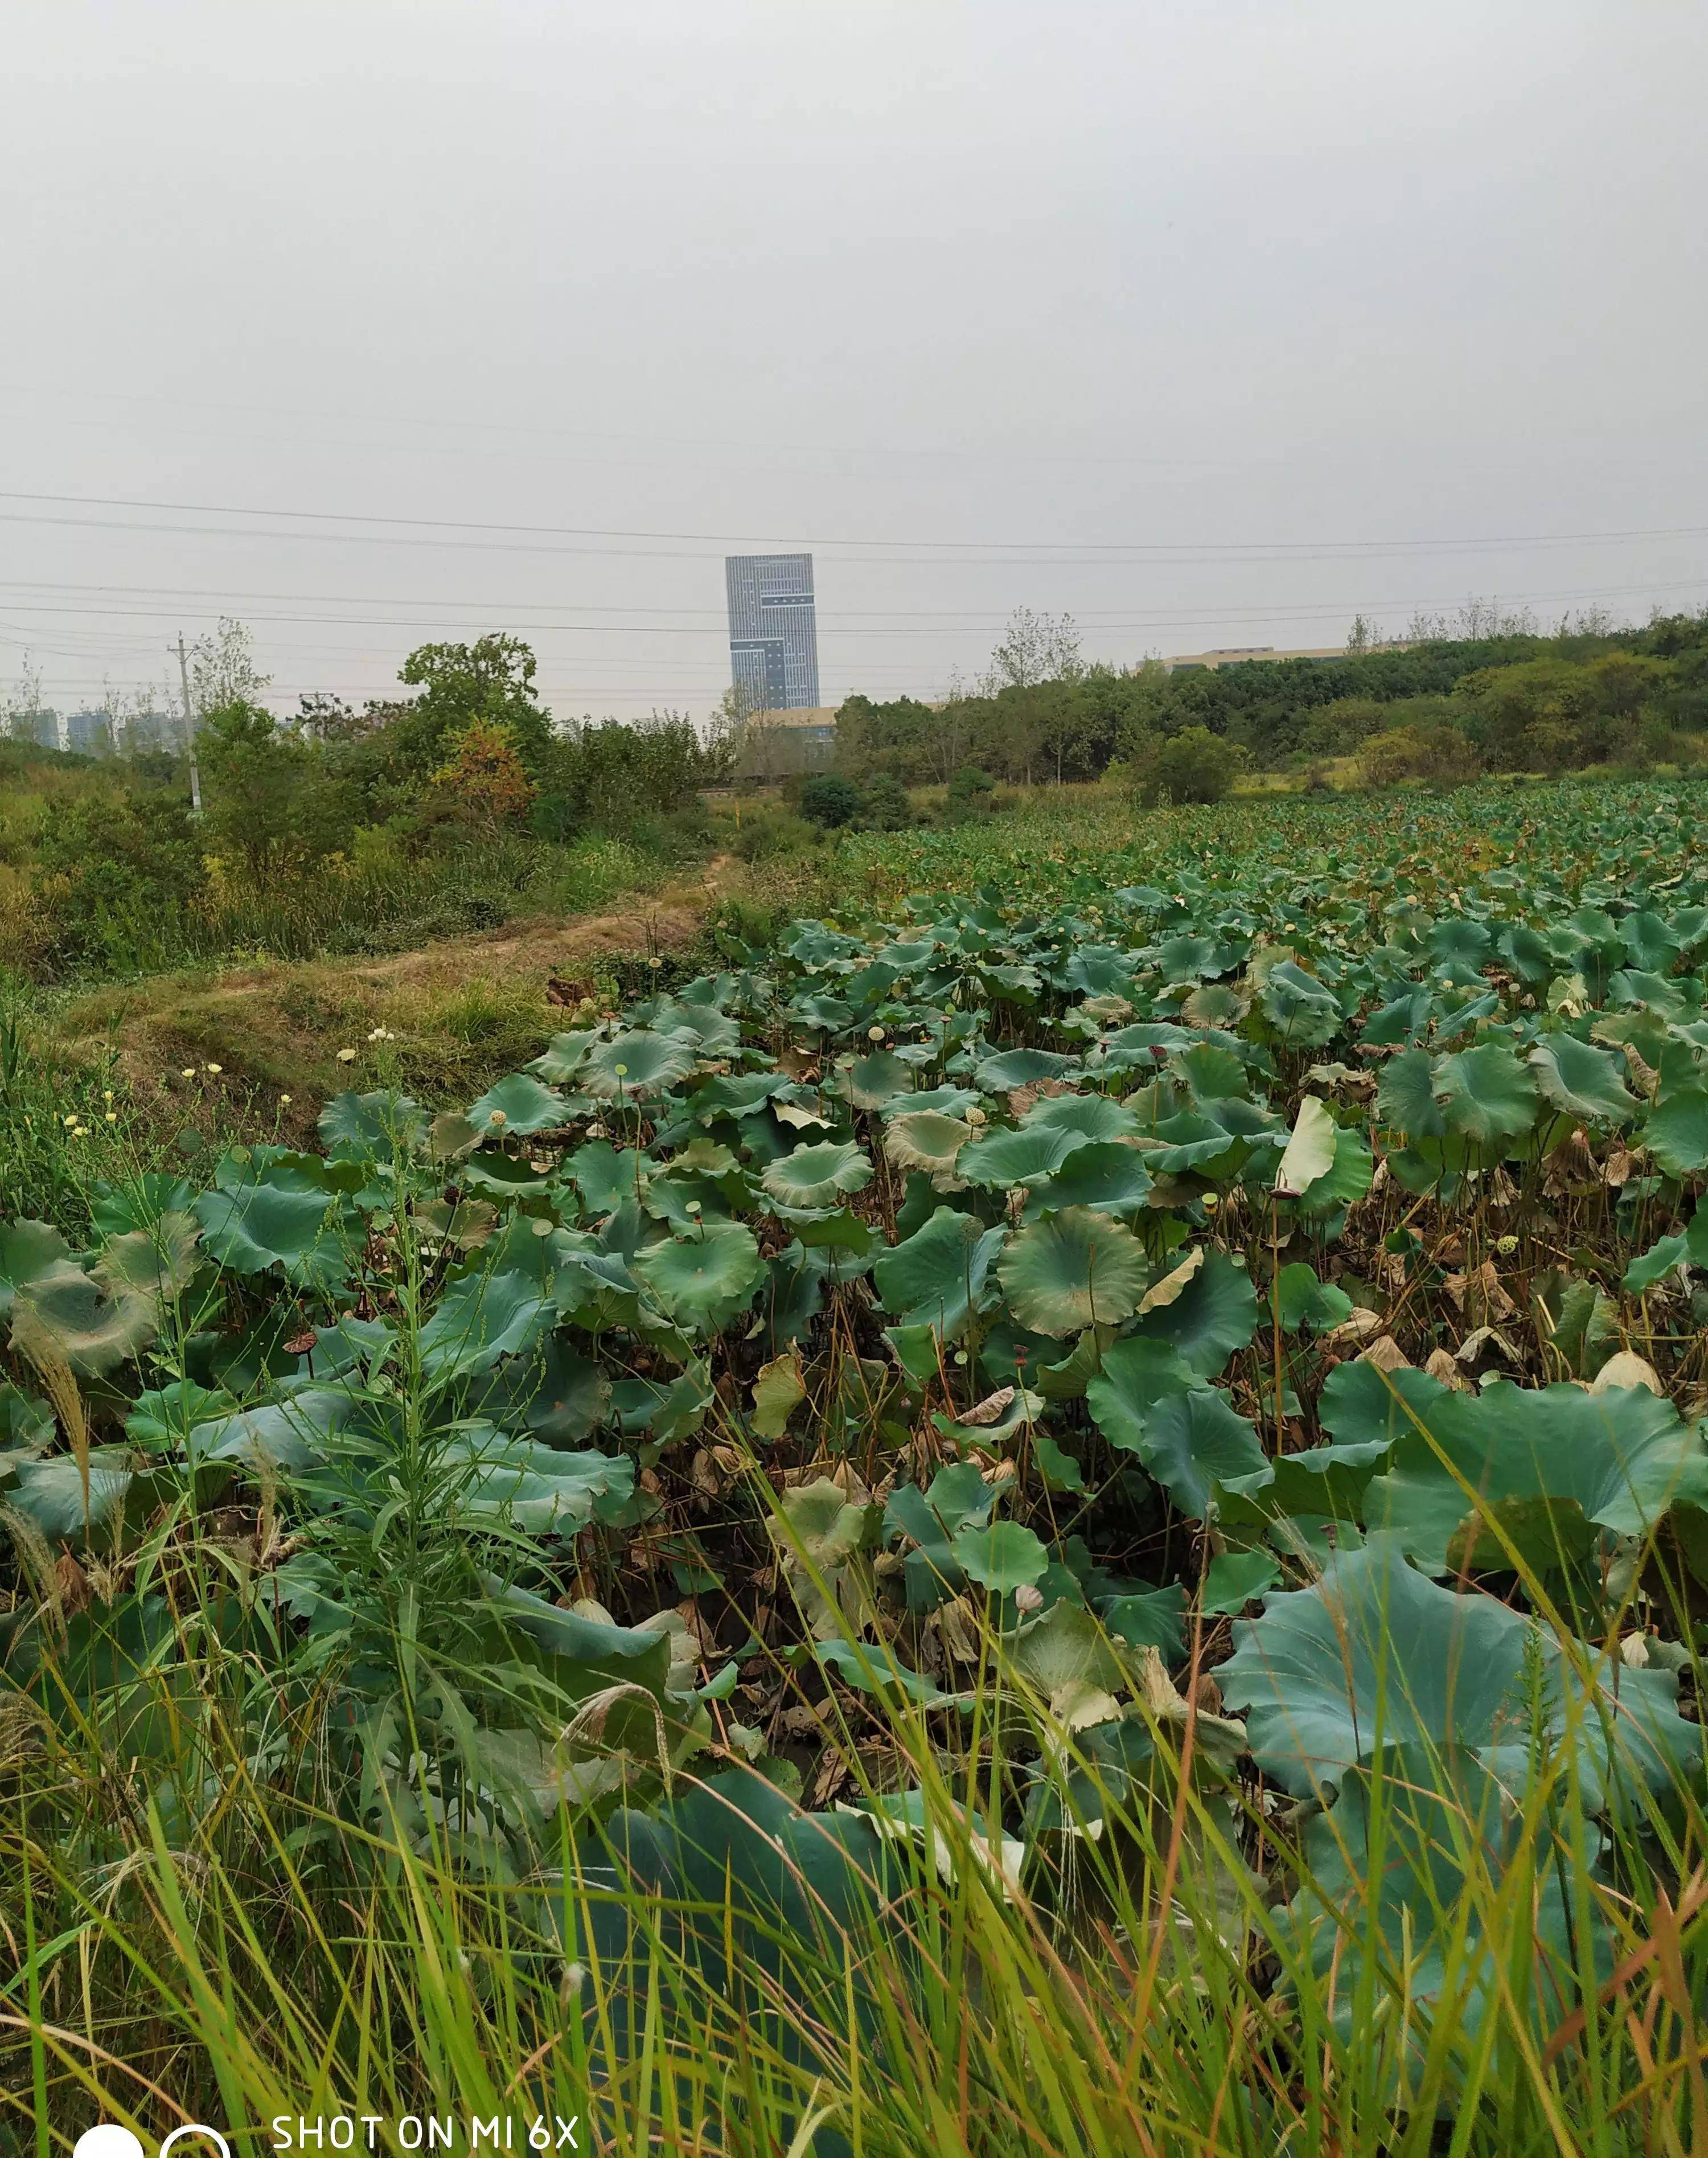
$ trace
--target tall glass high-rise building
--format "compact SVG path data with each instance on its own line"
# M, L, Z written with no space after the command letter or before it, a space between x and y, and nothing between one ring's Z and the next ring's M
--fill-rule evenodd
M732 679L746 694L750 709L789 710L818 707L819 693L813 556L806 553L725 558Z

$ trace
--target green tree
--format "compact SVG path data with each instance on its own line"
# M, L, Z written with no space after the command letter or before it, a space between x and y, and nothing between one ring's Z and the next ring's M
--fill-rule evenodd
M1220 800L1228 793L1240 765L1239 753L1231 743L1201 726L1186 729L1158 746L1141 768L1139 777L1141 797L1149 804L1211 803Z
M834 772L821 772L808 777L802 787L799 803L800 813L807 820L825 829L839 829L852 823L860 813L861 803L859 792L849 780Z
M281 725L271 713L239 699L202 715L199 730L200 757L206 789L207 821L223 848L242 859L251 875L260 879L289 872L338 848L347 839L351 821L349 801L326 763L317 742Z
M400 680L421 692L384 731L390 761L415 784L424 784L445 761L446 740L478 721L511 729L518 755L530 779L537 783L548 776L555 741L550 717L537 702L534 684L537 669L535 656L524 641L508 634L491 633L471 643L425 644L410 654L400 672Z

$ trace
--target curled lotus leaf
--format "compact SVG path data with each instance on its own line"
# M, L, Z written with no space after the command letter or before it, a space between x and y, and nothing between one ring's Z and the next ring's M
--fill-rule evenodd
M668 1317L687 1330L699 1335L720 1331L749 1307L766 1269L753 1233L740 1222L712 1222L687 1236L663 1242L637 1252L632 1269Z
M675 1035L649 1030L632 1030L596 1045L586 1056L578 1075L581 1086L589 1094L603 1100L637 1100L658 1094L680 1082L693 1071L697 1060L695 1047Z
M1138 1149L1119 1141L1092 1141L1074 1149L1057 1171L1032 1188L1027 1213L1076 1206L1089 1207L1127 1221L1141 1209L1153 1183Z
M1057 1079L1077 1068L1077 1058L1033 1047L1005 1051L987 1057L978 1064L975 1075L978 1086L986 1093L1004 1094L1050 1079Z
M430 1128L426 1113L414 1099L395 1090L384 1089L362 1094L346 1091L327 1101L316 1126L323 1142L342 1159L392 1160L424 1144Z
M896 1115L889 1121L885 1135L885 1152L889 1161L897 1169L921 1170L938 1178L955 1174L957 1156L972 1137L972 1127L957 1118L931 1111L912 1111Z
M874 1174L871 1164L857 1144L828 1141L802 1146L766 1165L760 1181L767 1195L782 1205L802 1211L833 1208L845 1197L862 1190Z
M998 1270L1003 1288L1018 1323L1036 1332L1054 1337L1127 1318L1136 1312L1150 1272L1139 1240L1117 1221L1086 1206L1066 1209L1020 1231L1004 1252Z
M58 1230L49 1223L25 1218L0 1226L0 1319L10 1313L18 1289L44 1276L60 1262L72 1262L71 1247Z
M1546 1037L1531 1051L1528 1061L1545 1101L1566 1115L1587 1122L1619 1127L1629 1123L1641 1105L1623 1082L1618 1061L1611 1052L1578 1040L1575 1036L1562 1033Z
M604 1029L596 1027L566 1031L552 1035L546 1050L531 1061L527 1069L550 1086L560 1086L575 1078L594 1045L604 1038Z
M1086 1140L1078 1133L1046 1127L1019 1127L994 1132L963 1147L957 1164L957 1173L967 1181L984 1187L1001 1190L1035 1186L1050 1177Z
M525 1137L562 1126L569 1113L563 1097L538 1080L519 1071L500 1080L479 1097L466 1112L468 1121L486 1137L506 1133Z

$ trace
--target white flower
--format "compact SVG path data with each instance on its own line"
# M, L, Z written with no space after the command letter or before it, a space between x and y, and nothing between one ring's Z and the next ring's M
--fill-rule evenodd
M1014 1593L1016 1608L1019 1613L1029 1613L1040 1608L1043 1603L1042 1592L1035 1585L1023 1582L1016 1588Z
M283 1107L290 1105L292 1099L291 1094L282 1092L279 1097L279 1107Z
M78 1122L75 1113L64 1116L63 1122L67 1128L75 1128Z
M118 1119L115 1111L108 1111L106 1114L105 1121L109 1124L116 1124Z
M209 1061L205 1067L206 1071L209 1075L217 1076L221 1074L223 1066L217 1062Z
M186 1080L194 1079L196 1075L194 1066L183 1068L181 1076Z
M353 1048L344 1048L337 1052L337 1061L348 1064L354 1061L358 1052Z
M111 1103L116 1097L112 1089L104 1090L103 1097L106 1102Z

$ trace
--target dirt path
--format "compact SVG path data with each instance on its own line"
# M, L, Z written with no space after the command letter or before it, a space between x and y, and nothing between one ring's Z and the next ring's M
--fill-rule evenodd
M713 905L739 878L740 863L719 855L695 876L589 916L516 920L496 932L445 940L414 951L375 958L264 962L193 978L178 975L100 989L59 1013L52 1030L62 1048L85 1057L112 1056L138 1100L157 1107L215 1092L257 1098L264 1107L285 1095L284 1124L297 1128L325 1096L346 1086L398 1082L427 1097L452 1100L533 1056L563 1017L561 987L596 978L601 960L678 951L694 941Z

